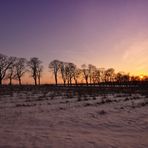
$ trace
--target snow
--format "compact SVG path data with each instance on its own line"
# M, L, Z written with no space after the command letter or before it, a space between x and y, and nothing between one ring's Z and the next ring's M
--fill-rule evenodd
M92 95L87 94L79 96L76 94L71 95L66 92L55 93L47 89L47 90L43 92L39 90L31 91L13 91L10 93L1 93L0 98L0 146L5 148L9 147L44 148L119 148L117 147L126 148L148 148L148 114L147 95L136 93L120 93L98 94Z

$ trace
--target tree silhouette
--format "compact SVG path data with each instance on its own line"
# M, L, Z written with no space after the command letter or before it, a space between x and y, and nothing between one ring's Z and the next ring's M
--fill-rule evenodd
M96 83L99 84L101 75L99 74L101 74L99 68L98 70L97 68L93 70L92 77L92 81L95 86Z
M89 72L89 70L85 64L84 64L81 66L82 68L83 75L87 85L88 85Z
M106 82L110 82L114 81L115 77L115 70L112 68L110 68L106 70L105 73L105 80Z
M51 69L54 75L55 81L56 86L58 82L58 73L60 69L61 65L61 62L57 60L52 60L54 61L51 61L49 65L49 69Z
M41 79L41 74L43 71L43 66L41 65L38 69L37 75L38 81L39 86L41 82L40 83Z
M65 62L61 62L60 65L60 69L61 75L64 85L66 84L67 76L66 70L68 65L69 64Z
M31 76L32 77L33 77L35 85L37 85L37 79L40 78L41 75L39 75L41 71L42 67L41 69L42 65L41 66L42 63L38 58L34 57L29 60L31 61L28 61L28 67L30 68Z
M27 67L26 69L27 64L27 60L24 58L18 58L16 59L15 68L15 77L14 78L19 81L19 85L23 85L22 84L21 80L22 81L21 79L27 71Z
M49 63L49 68L52 72L54 76L56 86L58 83L58 79L62 79L63 80L63 84L66 85L66 84L70 85L75 82L76 86L79 83L83 83L83 80L85 80L86 85L90 84L94 84L95 85L100 83L109 82L115 82L119 83L130 82L129 84L136 84L138 80L139 81L148 81L148 77L146 76L141 76L143 77L137 76L130 76L130 75L123 72L121 72L115 73L115 72L114 68L104 69L106 68L98 68L95 66L91 64L87 65L83 64L80 69L73 63L69 62L65 62L57 60L54 60ZM0 85L2 85L2 81L6 79L9 80L9 84L11 85L13 79L18 80L20 86L21 84L22 86L22 77L26 74L24 73L30 72L33 79L35 85L39 84L40 85L41 78L43 70L42 62L36 57L31 58L28 62L25 58L9 57L3 54L0 54ZM110 83L113 84L115 83Z
M94 65L90 64L88 66L89 75L90 85L92 83L92 79L93 79L95 71L96 71L96 67Z
M66 67L66 76L68 84L72 85L70 84L72 84L72 80L74 77L75 72L76 68L76 65L72 63L68 63Z
M120 83L123 82L127 82L131 79L130 78L129 74L125 74L124 72L118 72L116 75L116 81Z
M140 81L140 77L138 76L131 76L131 81Z
M10 57L9 60L12 61L12 65L11 63L6 73L5 79L9 79L9 85L12 85L12 80L13 80L15 76L15 71L16 67L15 63L16 65L16 59L18 58L14 57Z
M6 76L6 72L7 72L11 65L12 63L13 65L13 60L15 60L11 57L5 56L7 55L0 54L0 85L2 85L2 81L5 77Z
M82 72L82 70L78 68L76 68L75 71L74 75L74 79L76 86L78 83L78 79L80 79Z
M99 82L105 82L105 72L106 72L105 68L98 68L98 72Z

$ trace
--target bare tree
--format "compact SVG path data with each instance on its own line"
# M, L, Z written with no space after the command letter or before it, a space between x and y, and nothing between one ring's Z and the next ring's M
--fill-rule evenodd
M119 82L127 82L131 79L130 78L129 74L125 74L124 72L118 72L116 75L116 81Z
M41 64L43 63L38 59L39 58L34 57L29 60L31 61L28 61L28 67L30 68L31 76L33 77L35 85L37 85L37 79L39 78L39 74L41 71L40 70L42 66Z
M99 74L99 82L105 82L105 72L106 72L105 68L98 68Z
M14 77L14 73L15 71L13 66L10 66L8 70L7 69L7 73L4 79L7 80L9 80L9 85L12 85L12 80Z
M90 84L92 83L92 77L95 77L93 76L96 70L96 66L95 66L91 64L89 64L88 67L89 72L89 76Z
M41 80L41 74L43 71L43 66L41 65L38 69L37 78L38 76L38 83L40 86Z
M95 85L95 84L100 82L100 75L101 77L99 69L98 70L97 68L93 70L92 77L92 81L94 85Z
M13 63L13 60L15 60L11 57L7 57L6 55L0 54L0 85L2 85L2 80L5 78L7 70L8 70Z
M16 57L10 57L9 60L12 61L12 62L9 67L6 73L6 75L4 79L8 79L9 81L9 85L12 85L12 80L14 79L15 75L15 67L16 61Z
M61 76L64 84L65 86L67 80L67 84L70 84L71 86L72 82L72 79L74 79L76 70L76 65L72 63L62 62L60 64L60 70Z
M110 68L106 70L105 73L105 80L106 82L110 82L114 81L115 77L115 70L112 68Z
M65 62L61 62L60 66L60 70L62 78L64 85L66 84L67 74L66 76L66 71L68 64Z
M78 84L78 80L80 77L82 73L82 70L78 68L76 68L75 71L74 75L74 79L76 86Z
M85 64L84 64L81 66L82 68L83 75L87 85L88 85L89 72L89 70Z
M66 71L68 84L72 85L70 84L72 84L72 80L74 77L75 72L76 68L76 65L72 63L68 63L67 68L66 66Z
M131 78L131 81L140 81L140 77L138 76L131 76L130 80Z
M27 71L27 67L26 69L27 64L27 60L24 58L18 58L16 59L15 68L15 77L14 78L19 81L19 85L21 85L22 84L21 79Z
M57 86L58 80L58 73L60 69L61 66L61 62L57 60L52 60L54 61L51 61L49 65L49 69L51 69L54 75L55 79L55 83Z

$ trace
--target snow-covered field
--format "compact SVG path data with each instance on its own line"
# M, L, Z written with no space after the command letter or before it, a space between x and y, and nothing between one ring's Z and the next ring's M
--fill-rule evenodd
M10 147L19 148L148 148L148 95L135 92L135 93L91 93L87 93L87 90L81 94L81 92L69 91L62 91L46 89L44 90L37 89L33 90L6 91L0 92L0 148L12 148Z

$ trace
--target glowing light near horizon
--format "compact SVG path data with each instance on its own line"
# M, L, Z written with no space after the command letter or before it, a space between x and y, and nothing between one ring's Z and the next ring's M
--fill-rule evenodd
M142 75L139 76L141 81L142 80L144 79L144 76Z

